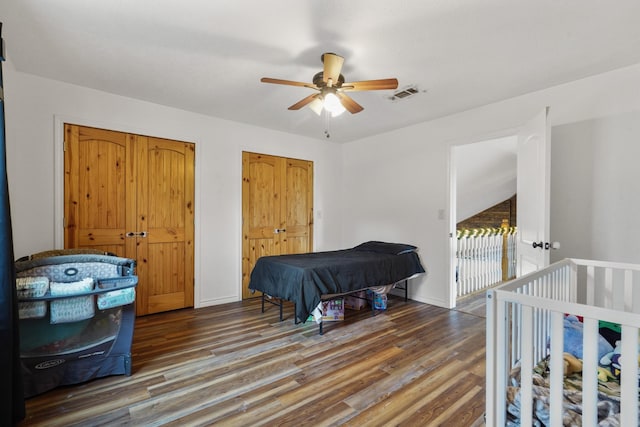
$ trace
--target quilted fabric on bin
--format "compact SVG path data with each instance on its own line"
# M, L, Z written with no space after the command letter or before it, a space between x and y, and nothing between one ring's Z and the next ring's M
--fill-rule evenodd
M41 318L45 316L47 312L47 305L46 301L32 301L28 302L19 302L19 319L26 319Z
M94 300L94 295L80 296L51 301L50 306L50 323L52 324L73 322L87 319L93 317L95 313ZM76 295L93 290L94 283L92 278L86 278L76 282L65 283L57 282L50 283L51 296L67 295Z
M18 298L29 298L40 297L44 296L49 288L49 278L42 276L38 276L36 277L20 277L16 279L16 287Z

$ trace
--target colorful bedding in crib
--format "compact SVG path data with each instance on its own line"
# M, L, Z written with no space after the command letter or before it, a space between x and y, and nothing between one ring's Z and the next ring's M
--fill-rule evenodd
M620 337L619 326L605 322L600 322L600 333L598 339L598 356L600 363L598 370L598 427L620 426L620 373L616 363L612 363L612 357L616 352ZM566 372L563 390L563 426L582 426L582 378L583 336L582 321L575 316L567 315L564 320L564 358L572 367ZM533 426L550 426L549 402L550 398L549 356L536 365L533 371ZM507 390L507 426L520 426L520 367L512 369Z
M606 376L606 380L599 378L598 385L598 426L603 427L620 426L620 385L618 380L611 376ZM550 386L549 377L549 358L542 360L534 369L533 376L533 425L537 427L544 426L550 426L549 413ZM566 376L564 384L563 397L563 426L582 426L582 374L577 372ZM507 426L511 427L520 426L520 368L515 368L511 373L507 390Z

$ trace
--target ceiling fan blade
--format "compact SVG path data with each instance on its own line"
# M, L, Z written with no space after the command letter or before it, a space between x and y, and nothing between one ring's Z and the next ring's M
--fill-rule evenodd
M344 60L344 58L340 56L333 53L326 53L322 55L322 60L324 64L323 75L323 82L328 83L330 78L332 82L331 86L336 84L338 81Z
M292 105L287 109L292 110L298 110L310 103L315 99L321 95L319 93L315 93L304 98L296 103Z
M341 104L345 107L346 110L353 114L357 113L365 109L354 100L350 97L340 92L336 92L336 96L340 99Z
M387 79L383 79L363 81L343 83L340 90L347 91L360 91L377 90L396 89L398 86L398 80L394 78Z
M263 77L260 81L264 83L268 83L286 85L304 87L315 88L316 87L308 83L294 81L278 79Z

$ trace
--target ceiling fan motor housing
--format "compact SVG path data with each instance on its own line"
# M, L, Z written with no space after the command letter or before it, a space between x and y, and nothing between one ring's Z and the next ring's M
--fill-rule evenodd
M323 71L322 71L315 74L312 81L313 81L314 85L320 89L321 89L327 86L328 85L324 82L323 75L324 75ZM333 86L338 88L342 86L342 85L345 81L344 76L340 74L337 82L333 82L332 85Z

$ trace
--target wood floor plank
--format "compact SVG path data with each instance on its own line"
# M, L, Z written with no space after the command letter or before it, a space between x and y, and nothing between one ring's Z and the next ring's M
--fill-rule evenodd
M401 368L390 371L388 376L369 387L358 390L345 399L345 402L351 407L359 411L363 410L367 408L388 396L414 382L437 367L431 362L430 355L427 354L421 358L411 361L411 363L403 365Z
M479 301L474 301L470 313L446 309L390 296L388 309L372 317L369 310L347 311L344 321L324 325L325 335L319 335L315 323L293 324L293 306L285 305L286 321L280 322L277 307L271 307L263 314L258 299L198 309L188 309L136 318L132 351L133 375L98 379L74 386L62 387L27 400L27 418L19 426L260 426L329 426L428 425L479 426L484 410L485 323Z
M376 405L369 407L361 411L358 416L351 419L347 425L351 426L370 425L392 425L393 419L397 423L408 416L408 414L412 414L411 409L414 402L419 401L429 402L446 388L453 376L461 374L463 364L454 360L445 367L430 372L429 376L422 376L404 387L390 394L384 399L376 403Z
M133 420L144 425L150 425L160 421L166 421L178 419L202 408L214 405L227 400L253 388L258 384L269 382L292 374L298 371L297 367L284 358L257 365L242 372L234 372L215 378L193 383L178 389L172 388L169 392L158 394L148 400L130 406L130 412Z

